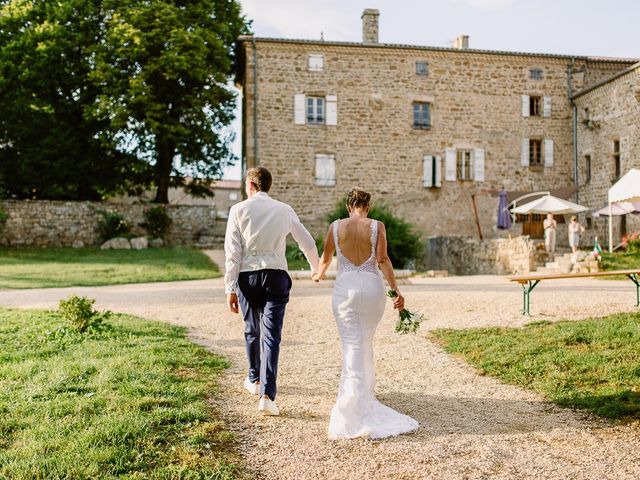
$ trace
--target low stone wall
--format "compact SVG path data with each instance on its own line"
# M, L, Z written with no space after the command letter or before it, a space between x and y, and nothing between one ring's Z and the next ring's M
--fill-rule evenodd
M142 235L146 233L140 225L144 220L143 212L149 205L133 205L93 202L51 201L23 201L7 200L2 203L7 216L5 227L0 232L0 246L70 246L76 241L82 241L86 246L101 244L97 231L97 225L101 210L118 212L134 226L133 233ZM201 237L209 235L215 227L216 211L213 206L167 205L167 211L173 221L167 239L168 243L175 245L193 245L199 242Z
M481 240L470 237L458 236L448 236L446 237L432 237L427 240L424 258L419 267L424 270L447 270L450 274L463 275L492 274L504 275L509 274L527 274L535 268L535 244L528 236L501 239Z

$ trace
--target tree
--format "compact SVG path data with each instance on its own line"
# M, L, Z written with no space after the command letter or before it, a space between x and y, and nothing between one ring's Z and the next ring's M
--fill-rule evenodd
M234 67L234 42L239 35L248 32L248 26L235 0L157 0L152 2L137 0L108 0L103 2L107 11L104 47L98 53L92 78L104 87L95 106L95 117L110 124L108 131L133 140L130 151L154 164L154 179L157 186L156 202L168 202L168 189L171 184L184 184L184 172L196 178L212 179L221 175L223 167L236 161L230 150L231 135L224 130L232 122L235 99L227 84ZM185 186L194 191L207 187L207 180L195 181Z
M53 198L98 199L106 194L139 189L154 183L158 186L157 201L166 203L169 183L182 184L185 172L197 177L213 178L234 161L225 127L232 121L235 98L226 85L233 69L233 44L238 35L249 31L236 0L18 0L0 0L0 174L10 195L25 198ZM207 181L195 181L188 188L206 192Z
M109 123L92 115L100 87L89 78L94 68L96 47L103 28L103 16L99 2L87 0L67 0L63 2L7 0L0 2L0 173L7 195L21 198L100 199L104 194L124 190L133 185L149 183L149 165L132 154L120 151L105 136L98 138Z

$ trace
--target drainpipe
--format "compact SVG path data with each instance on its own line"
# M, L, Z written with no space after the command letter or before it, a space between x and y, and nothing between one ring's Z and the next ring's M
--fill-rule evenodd
M574 187L579 188L578 154L577 137L577 107L573 99L573 89L572 80L575 69L575 58L572 58L569 66L568 67L568 74L567 79L569 99L572 109L572 153L573 165ZM579 191L577 189L575 195L575 202L579 204Z
M253 89L254 87L253 96L253 146L254 162L255 166L259 166L258 155L258 93L257 72L258 68L257 53L257 48L254 35L252 36L253 58Z

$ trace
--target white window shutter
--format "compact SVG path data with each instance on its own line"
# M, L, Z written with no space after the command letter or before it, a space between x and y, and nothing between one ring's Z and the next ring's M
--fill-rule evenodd
M522 95L522 116L525 117L529 117L530 115L530 103L529 96L527 95Z
M294 94L294 123L300 125L305 124L306 114L305 94Z
M315 184L321 186L334 186L336 182L335 167L335 155L321 154L316 154L315 159Z
M553 167L554 162L554 158L553 139L544 139L544 167Z
M456 152L455 148L445 148L445 181L456 181Z
M544 96L543 99L543 117L547 117L545 118L551 117L551 97L549 96Z
M434 161L432 156L423 156L423 187L434 187L433 180L433 175Z
M337 125L337 95L327 95L325 100L326 110L326 125Z
M521 165L528 168L529 164L530 155L529 148L530 148L529 143L529 139L527 138L523 138L521 144Z
M434 159L433 165L434 163L435 173L435 182L434 186L439 188L442 187L442 166L441 157L437 156L436 156L432 158Z
M319 54L310 54L308 57L308 67L309 71L323 71L324 65L324 56Z
M485 153L484 149L475 149L474 152L473 170L474 172L474 181L479 182L485 182Z

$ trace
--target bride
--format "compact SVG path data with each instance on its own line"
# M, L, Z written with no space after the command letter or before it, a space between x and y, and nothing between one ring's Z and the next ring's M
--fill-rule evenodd
M338 220L331 224L325 241L323 255L313 280L317 282L322 278L330 263L335 249L338 257L339 268L333 293L332 306L341 339L343 365L337 401L331 412L329 427L329 439L364 437L374 439L397 435L418 429L417 421L382 404L374 396L375 378L373 356L373 339L376 328L383 314L386 300L385 289L380 274L381 270L390 287L399 293L394 300L394 309L404 309L404 299L399 291L387 251L387 242L384 224L368 218L371 195L359 189L354 189L347 195L347 206L349 218Z

